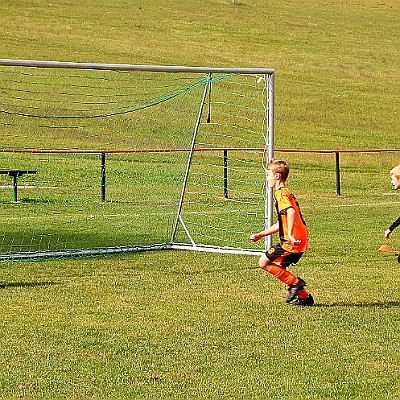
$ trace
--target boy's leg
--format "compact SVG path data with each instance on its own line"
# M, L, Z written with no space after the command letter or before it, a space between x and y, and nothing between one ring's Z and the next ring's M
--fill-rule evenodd
M283 282L288 285L289 289L289 293L288 297L286 301L289 303L294 300L297 296L302 299L308 298L309 294L304 288L306 284L302 279L296 276L290 272L285 267L277 264L283 261L282 257L276 257L277 263L275 263L265 255L262 255L259 260L259 266L263 269L270 273ZM274 251L270 251L269 254L274 254ZM297 257L300 258L301 254Z
M275 264L264 255L262 255L259 260L259 266L289 286L296 284L299 280L295 275L290 272L286 270L286 268L279 265Z

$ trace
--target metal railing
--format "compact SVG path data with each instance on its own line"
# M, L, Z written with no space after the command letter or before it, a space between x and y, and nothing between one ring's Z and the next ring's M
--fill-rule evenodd
M106 155L114 153L160 153L183 152L189 152L189 149L148 149L106 150L97 149L93 150L80 150L76 149L72 150L42 149L0 149L0 153L30 153L34 154L53 153L59 154L66 153L74 153L97 154L101 155L101 181L100 192L102 201L106 201ZM336 189L336 194L341 196L341 184L340 155L343 153L379 153L400 152L400 149L376 149L354 150L317 150L295 149L275 149L275 153L308 153L331 154L335 155L335 167ZM229 152L257 151L262 152L266 149L258 148L196 148L192 151L199 152L222 152L223 156L223 195L227 200L229 197Z

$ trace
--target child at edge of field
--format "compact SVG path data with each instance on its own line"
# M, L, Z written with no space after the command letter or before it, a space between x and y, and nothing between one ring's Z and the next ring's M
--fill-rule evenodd
M399 190L400 188L400 165L397 165L390 171L391 183L394 190ZM390 226L385 232L384 234L385 238L389 238L394 229L400 225L400 217L395 221L390 225ZM399 254L398 258L399 264L400 262L400 256Z
M312 306L314 302L313 296L305 290L306 282L293 274L286 269L290 264L296 264L308 249L308 230L304 219L301 213L299 205L291 190L286 187L286 182L290 170L288 164L282 160L271 160L267 166L267 179L269 187L274 188L274 202L278 217L278 222L261 232L250 235L250 239L255 242L262 238L273 234L279 232L280 238L280 243L272 246L265 254L261 255L259 262L259 266L286 284L289 292L286 302L293 305Z

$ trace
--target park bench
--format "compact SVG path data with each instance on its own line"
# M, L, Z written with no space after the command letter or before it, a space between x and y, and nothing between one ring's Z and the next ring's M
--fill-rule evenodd
M6 169L4 170L0 170L0 174L5 175L12 176L13 178L13 201L16 202L18 201L18 196L17 192L18 188L18 179L19 177L24 175L25 174L35 174L38 172L35 170L28 170L10 169Z

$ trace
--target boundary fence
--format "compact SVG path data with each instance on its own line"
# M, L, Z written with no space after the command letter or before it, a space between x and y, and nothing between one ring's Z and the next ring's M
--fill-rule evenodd
M335 154L335 165L336 187L336 191L337 195L341 195L341 184L340 161L340 153L375 153L396 152L400 152L400 149L371 149L359 150L355 149L351 150L352 149L344 150L306 150L284 149L275 149L275 152L292 153L310 153L331 154Z
M97 150L99 149L88 150L70 149L72 150L52 149L0 149L0 153L22 153L43 154L47 153L62 154L68 153L73 154L77 154L81 153L88 154L99 154L101 157L101 164L100 168L101 174L101 180L100 191L101 201L106 201L106 154L137 153L160 153L183 152L189 152L189 149L137 149L115 150ZM336 189L336 194L341 196L341 186L340 153L373 153L400 152L400 149L383 149L345 150L317 150L295 149L275 149L274 152L289 153L308 153L331 154L335 155L335 167ZM259 148L194 148L195 152L223 152L223 197L229 199L229 166L228 168L229 161L228 152L237 151L256 151L263 152L267 149Z

